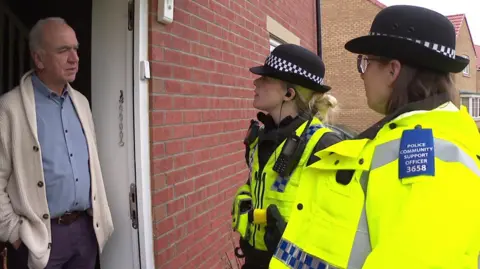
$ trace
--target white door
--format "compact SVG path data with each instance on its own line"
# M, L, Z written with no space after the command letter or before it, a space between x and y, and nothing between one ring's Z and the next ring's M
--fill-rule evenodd
M132 227L129 196L131 184L135 183L133 121L133 31L129 30L128 24L129 10L128 0L94 0L92 11L92 102L92 109L95 125L100 158L104 181L115 229L100 258L102 269L139 269L138 230Z

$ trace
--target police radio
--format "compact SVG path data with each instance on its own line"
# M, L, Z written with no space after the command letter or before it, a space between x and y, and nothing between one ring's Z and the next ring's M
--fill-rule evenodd
M306 134L311 122L313 118L311 118L308 122L305 128L300 136L297 136L295 132L287 139L283 147L279 156L274 165L273 170L283 177L290 176L293 171L296 167L302 156L306 146Z

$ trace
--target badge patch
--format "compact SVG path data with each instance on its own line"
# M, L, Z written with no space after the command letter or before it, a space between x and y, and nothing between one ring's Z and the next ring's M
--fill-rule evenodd
M431 129L425 129L415 128L417 129L403 131L400 145L399 158L399 177L400 179L422 175L428 175L435 176L435 170L434 145L433 133Z

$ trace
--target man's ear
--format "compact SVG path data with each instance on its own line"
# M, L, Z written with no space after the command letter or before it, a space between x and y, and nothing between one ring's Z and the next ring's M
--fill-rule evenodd
M36 67L41 70L45 68L43 61L43 55L39 52L33 52L32 55L33 60Z

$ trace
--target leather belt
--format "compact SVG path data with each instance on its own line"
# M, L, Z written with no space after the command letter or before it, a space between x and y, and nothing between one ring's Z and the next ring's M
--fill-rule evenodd
M68 212L61 216L57 218L52 219L52 221L62 225L70 225L81 217L87 215L87 212L85 211L75 211L71 212Z

